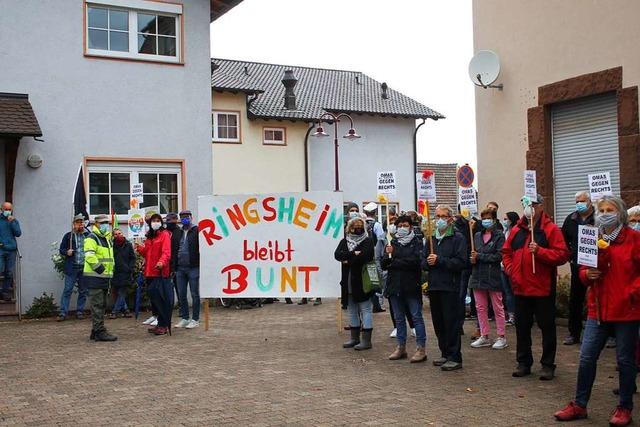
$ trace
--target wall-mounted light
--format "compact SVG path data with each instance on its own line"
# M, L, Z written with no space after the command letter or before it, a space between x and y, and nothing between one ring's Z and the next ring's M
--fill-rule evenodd
M31 154L27 159L27 163L29 167L36 169L42 166L43 161L42 157L38 154Z

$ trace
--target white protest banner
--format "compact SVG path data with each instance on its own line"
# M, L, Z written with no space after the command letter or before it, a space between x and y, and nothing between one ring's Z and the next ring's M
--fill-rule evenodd
M144 202L143 191L143 184L141 183L133 183L131 186L131 199L135 199L137 201L138 205L138 206Z
M536 171L532 170L525 170L524 175L524 195L529 198L531 202L537 202L537 192L536 175Z
M475 188L471 186L472 187L459 187L459 197L460 211L468 210L470 215L474 215L478 213L476 192Z
M577 264L597 268L598 264L598 231L597 227L579 225L578 228Z
M218 297L237 298L296 297L340 297L341 264L334 259L334 252L343 235L344 224L342 192L301 192L295 193L227 195L223 196L198 196L200 260L200 295L204 298Z
M129 238L136 238L144 236L145 232L145 211L142 209L138 209L134 210L128 210L128 234Z
M395 171L385 171L381 172L377 172L377 194L381 194L387 196L387 197L391 196L396 197L396 180Z
M612 195L613 193L611 183L610 172L600 172L602 173L588 174L589 188L592 202L596 202L604 195Z
M418 173L416 175L416 180L418 192L418 200L428 201L431 202L435 202L437 198L436 197L435 176L434 172L430 174ZM426 179L424 175L428 175Z

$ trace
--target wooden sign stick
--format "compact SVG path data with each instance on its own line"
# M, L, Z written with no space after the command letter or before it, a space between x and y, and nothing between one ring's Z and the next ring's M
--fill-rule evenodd
M209 299L205 298L204 300L205 304L204 310L205 318L205 326L204 330L207 331L209 330Z
M535 243L534 228L535 225L534 220L535 212L533 206L532 208L531 219L530 223L531 241L533 243ZM531 255L532 259L532 270L534 274L536 273L535 264L535 255L532 251Z
M338 334L340 335L342 332L342 323L341 316L342 310L341 305L341 298L337 298L336 303L337 301L337 324Z
M429 241L430 253L432 254L434 253L433 240L431 225L430 215L429 200L425 201L425 212L423 212L423 215L426 215L427 221L427 232Z
M473 230L473 226L471 222L471 215L470 213L468 223L470 235L470 241L471 251L474 252L475 250L474 237Z

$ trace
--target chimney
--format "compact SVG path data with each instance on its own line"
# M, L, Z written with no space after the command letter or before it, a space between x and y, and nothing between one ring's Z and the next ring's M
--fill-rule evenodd
M285 75L281 81L285 87L284 104L285 108L289 110L296 110L296 98L293 90L298 81L294 75L292 70L285 70Z
M381 94L382 99L388 99L389 97L388 93L387 92L388 86L385 81L381 84L382 92L382 96Z

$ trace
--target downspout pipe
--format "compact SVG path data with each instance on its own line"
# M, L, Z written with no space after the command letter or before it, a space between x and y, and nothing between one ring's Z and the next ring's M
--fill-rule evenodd
M413 138L413 166L414 172L413 177L414 177L413 181L414 191L414 203L416 204L414 207L417 213L417 204L418 196L417 181L415 178L418 172L417 169L417 135L419 128L426 123L426 119L422 118L422 123L418 124L414 131Z
M309 181L309 140L311 131L315 128L315 123L310 121L310 125L305 135L304 144L304 163L305 185L305 191L309 191L309 186L310 188Z

